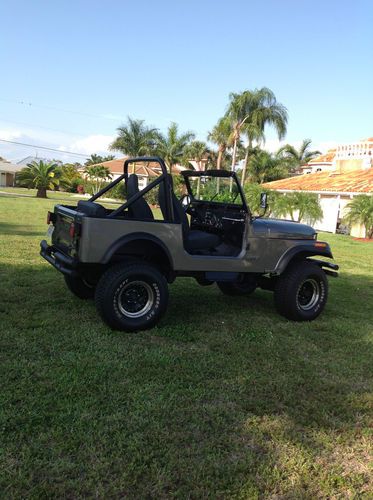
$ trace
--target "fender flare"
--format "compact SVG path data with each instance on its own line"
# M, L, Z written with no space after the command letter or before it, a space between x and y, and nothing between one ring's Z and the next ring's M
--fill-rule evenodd
M289 249L282 255L277 263L275 268L273 272L278 275L282 274L285 270L290 262L297 256L308 257L319 255L324 257L333 258L333 256L329 244L325 243L325 247L323 248L315 246L315 242L311 243L313 244L294 246Z
M105 253L101 263L107 264L111 259L116 252L122 247L129 243L139 240L145 240L153 243L160 247L160 248L165 254L169 262L171 271L174 269L173 260L171 255L166 245L158 238L150 234L141 232L131 233L130 235L126 235L120 238L113 243L112 244Z

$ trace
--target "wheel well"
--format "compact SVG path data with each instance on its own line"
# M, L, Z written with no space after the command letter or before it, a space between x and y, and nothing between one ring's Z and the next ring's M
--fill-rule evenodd
M290 266L297 262L307 260L311 257L314 257L320 255L327 257L330 257L330 255L324 255L319 252L312 251L308 250L301 250L303 251L299 251L287 259L283 259L280 263L280 265L276 268L277 274L281 274L286 271L289 267Z
M151 240L143 239L137 239L125 243L119 247L111 257L110 263L117 262L130 258L142 260L147 262L158 268L166 277L169 281L171 279L172 271L172 264L170 258L160 244Z

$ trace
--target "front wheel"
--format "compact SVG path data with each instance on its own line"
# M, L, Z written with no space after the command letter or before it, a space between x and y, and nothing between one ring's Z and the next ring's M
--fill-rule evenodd
M97 310L105 323L115 330L130 331L146 330L157 324L166 310L168 302L168 288L166 278L156 269L150 265L134 263L130 264L118 264L108 269L101 278L96 288L95 301Z
M279 277L274 293L274 298L276 307L279 313L288 319L296 321L311 321L318 317L326 305L328 293L328 283L327 278L323 270L319 266L308 261L301 261L291 266L284 274Z

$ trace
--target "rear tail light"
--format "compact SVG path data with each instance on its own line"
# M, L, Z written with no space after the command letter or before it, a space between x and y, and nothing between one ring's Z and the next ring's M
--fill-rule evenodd
M75 234L75 224L73 223L71 223L69 230L69 234L71 238L74 238Z

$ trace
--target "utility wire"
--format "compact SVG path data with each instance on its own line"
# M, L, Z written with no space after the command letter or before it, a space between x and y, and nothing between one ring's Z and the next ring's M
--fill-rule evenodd
M48 147L42 146L23 143L19 142L0 139L0 142L3 142L21 146L29 147L51 151L56 152L63 154L65 154L87 158L90 155L85 155L80 153L76 153L63 150L60 150Z
M0 122L10 123L20 125L26 126L32 128L39 128L45 130L56 132L67 135L76 136L86 137L87 134L84 134L72 132L63 131L58 129L51 128L40 125L27 123L26 122L22 122L0 118Z
M120 118L112 116L89 113L71 110L68 110L56 107L37 104L32 104L34 103L21 100L14 100L4 99L0 98L0 101L9 103L18 104L30 107L36 107L51 110L79 115L97 118L111 120L118 122Z

